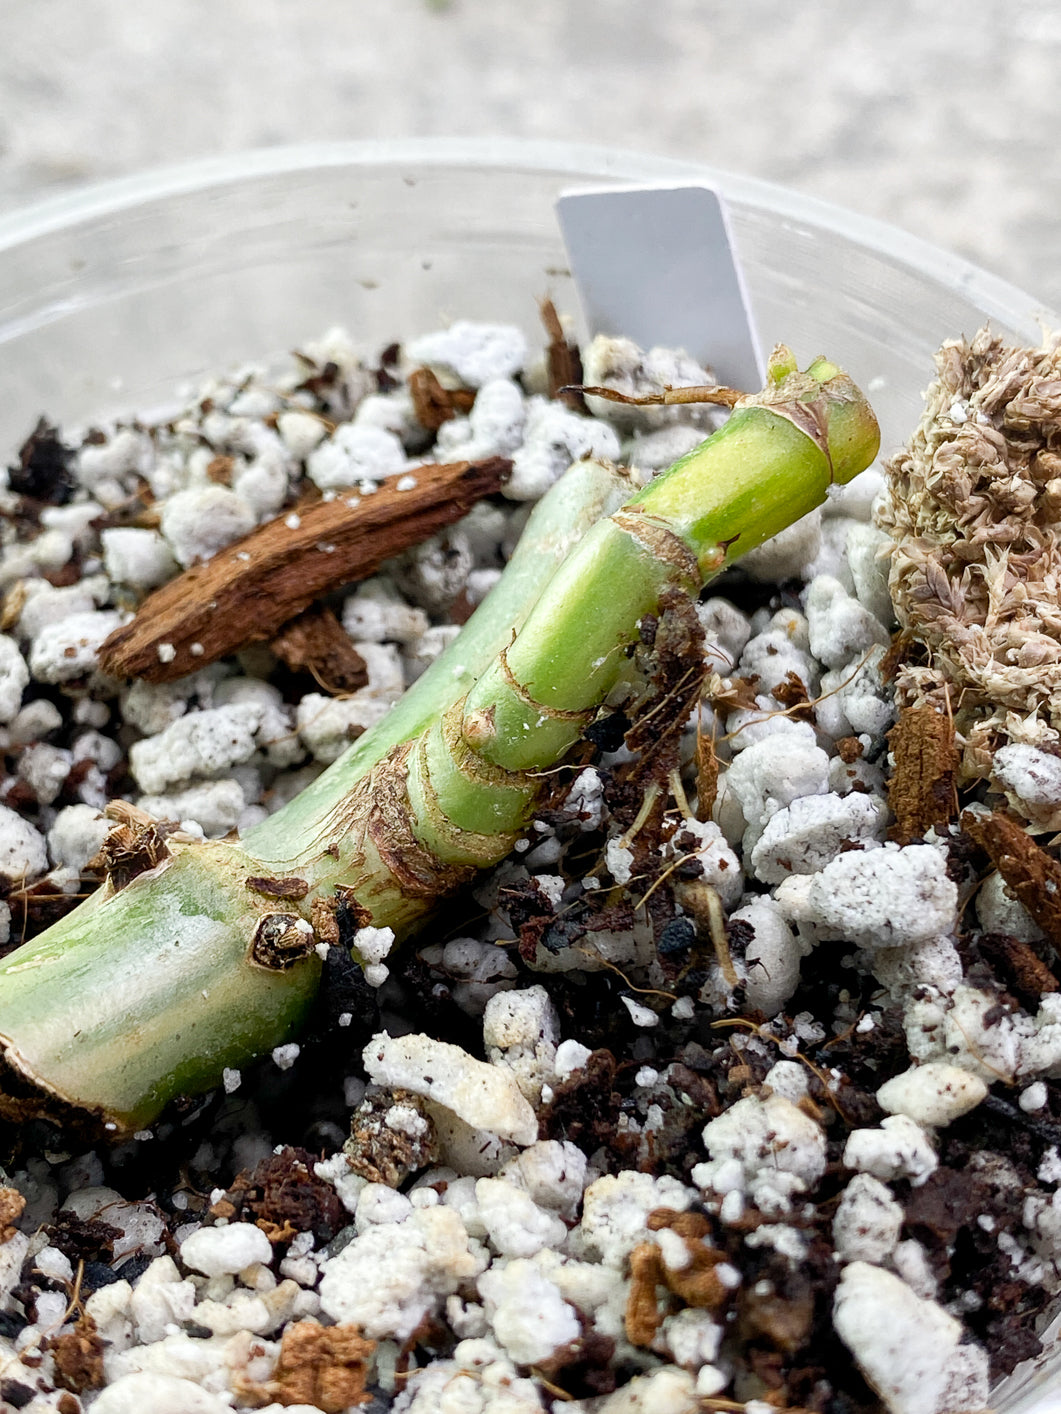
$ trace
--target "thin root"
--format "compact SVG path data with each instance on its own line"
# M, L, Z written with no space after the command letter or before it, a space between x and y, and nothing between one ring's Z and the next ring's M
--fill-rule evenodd
M576 945L573 950L597 962L606 969L618 975L629 990L640 995L653 996L663 998L672 1003L678 999L676 994L652 987L641 987L634 984L619 966L597 953Z
M683 817L687 819L695 818L694 813L686 794L679 770L676 766L668 775L668 784L672 795Z
M711 940L724 980L731 989L738 985L739 979L732 958L727 939L724 913L718 891L709 885L704 885L704 894L707 905L708 923Z
M633 822L618 842L621 848L629 848L630 844L643 827L649 818L661 791L660 786L654 782L648 787L640 808Z
M696 857L694 852L678 856L668 866L655 880L643 896L634 906L635 911L642 909L652 895L666 880L669 876L683 864Z

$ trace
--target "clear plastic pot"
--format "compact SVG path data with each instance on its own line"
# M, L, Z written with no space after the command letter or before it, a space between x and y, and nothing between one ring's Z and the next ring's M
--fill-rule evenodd
M577 307L552 209L555 196L568 185L707 177L724 192L764 346L783 339L803 361L825 351L874 394L887 450L908 435L918 415L920 392L932 374L931 353L944 337L973 332L986 318L1023 341L1037 341L1044 309L1018 290L899 231L773 186L692 164L573 145L427 140L307 146L236 155L103 184L0 219L0 446L16 446L42 411L65 423L169 402L178 381L285 350L339 321L370 348L454 317L512 319L534 330L537 301L548 292L564 311Z
M764 347L786 341L803 363L823 352L847 368L871 395L881 421L886 453L908 436L919 416L921 391L932 376L932 352L945 337L972 333L986 320L1021 342L1036 342L1056 319L1035 300L967 263L884 225L767 184L693 164L581 146L507 141L417 140L301 146L239 154L94 186L0 219L0 444L7 460L42 414L68 427L111 414L171 405L177 385L248 360L268 359L340 322L369 350L459 317L515 321L534 331L539 298L549 293L562 311L577 307L553 210L554 198L567 186L706 178L724 194ZM1061 1406L1061 1356L1006 1382L992 1404L999 1414L1042 1414Z

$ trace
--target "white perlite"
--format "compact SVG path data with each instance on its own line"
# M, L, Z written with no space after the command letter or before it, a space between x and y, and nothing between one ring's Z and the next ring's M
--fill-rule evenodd
M765 1098L746 1096L704 1127L703 1138L711 1160L692 1169L692 1178L703 1188L723 1192L735 1187L751 1193L757 1206L773 1212L785 1209L789 1195L811 1190L826 1169L826 1136L819 1125L784 1096L774 1093Z
M544 1276L533 1261L517 1259L502 1265L496 1264L478 1278L478 1288L497 1341L515 1363L525 1365L535 1364L546 1359L559 1347L577 1339L581 1330L576 1312L562 1297L559 1288Z
M693 1374L673 1366L665 1366L648 1374L636 1376L620 1388L589 1406L579 1401L567 1407L576 1414L623 1414L698 1414L702 1407ZM770 1406L763 1405L761 1412L752 1408L756 1401L743 1405L747 1414L764 1414Z
M607 1266L621 1267L632 1248L649 1237L646 1218L655 1208L666 1207L681 1211L687 1210L696 1199L696 1192L668 1176L657 1178L630 1169L615 1175L605 1175L590 1184L584 1194L582 1223L577 1231L577 1248L595 1255Z
M5 634L0 634L0 722L9 723L19 711L23 692L29 681L30 675L29 670L15 640Z
M391 928L385 927L364 926L356 931L353 940L353 948L366 965L378 964L388 956L395 940L395 934Z
M833 1235L837 1256L847 1262L859 1261L880 1264L884 1263L896 1247L904 1218L903 1209L885 1185L868 1173L858 1173L848 1184L843 1192L833 1220Z
M789 877L777 887L776 900L792 922L809 925L820 939L845 939L868 949L887 948L918 943L951 931L956 923L958 893L956 884L947 876L945 851L933 845L911 845L901 848L888 846L839 854L815 875Z
M832 792L798 799L770 817L751 853L751 862L757 876L767 884L778 884L793 874L809 875L821 871L839 852L842 846L879 840L890 815L885 801L871 794L858 792L841 795Z
M842 1275L834 1303L834 1326L873 1388L879 1393L892 1414L956 1414L960 1411L984 1409L988 1402L987 1359L978 1346L959 1346L962 1324L935 1302L917 1296L898 1276L862 1261L850 1263Z
M763 739L744 746L740 734L732 744L743 748L730 765L726 774L726 786L737 798L748 823L761 828L771 816L800 797L825 793L828 788L829 757L815 742L813 729L807 723L791 723L782 731L773 730Z
M448 328L415 338L405 345L404 354L412 365L425 364L440 373L454 376L469 387L478 388L492 379L508 378L521 370L526 360L528 348L526 338L521 329L516 326L462 320L454 323Z
M800 962L806 950L770 896L762 895L730 914L730 920L750 925L755 932L745 948L745 965L748 971L745 986L746 1004L770 1017L778 1013L796 990L800 976Z
M178 563L186 568L198 562L210 559L218 550L249 533L255 527L256 517L250 505L232 491L219 485L209 484L178 492L163 503L160 529Z
M1061 758L1026 744L1011 742L998 748L992 757L991 768L994 781L1005 793L1009 804L1040 829L1056 830L1061 824Z
M401 442L394 434L378 428L346 423L340 425L329 440L323 442L307 456L306 467L309 478L322 490L350 488L366 478L383 478L402 471L407 463Z
M0 875L20 883L35 878L46 870L48 862L45 841L40 832L8 806L0 805Z
M906 1115L898 1114L884 1119L879 1129L865 1128L851 1131L844 1150L843 1162L846 1167L868 1173L885 1182L907 1177L915 1187L921 1185L938 1166L938 1157L925 1131Z
M528 1258L545 1247L560 1248L568 1231L562 1220L538 1207L529 1194L504 1178L484 1178L477 1179L475 1191L480 1220L492 1245L501 1255L512 1258Z
M617 462L620 452L620 443L614 431L606 425L578 414L563 406L540 397L532 397L528 402L523 445L512 455L513 471L501 491L507 498L519 501L534 500L542 496L572 462L588 457Z
M972 1110L987 1096L988 1088L983 1080L969 1071L944 1062L926 1062L891 1078L876 1091L876 1098L882 1109L891 1114L904 1114L923 1127L943 1127Z
M180 1250L182 1259L186 1265L210 1277L237 1273L257 1262L270 1263L273 1250L265 1233L254 1224L238 1222L222 1226L204 1227L193 1233L182 1242Z
M512 1073L505 1068L480 1062L458 1047L421 1034L393 1038L381 1032L363 1049L363 1062L371 1079L378 1084L407 1089L430 1099L449 1110L473 1128L484 1130L526 1146L537 1140L538 1124L532 1107L521 1092Z
M133 744L130 753L130 766L141 789L150 794L162 794L169 785L197 776L216 774L250 758L255 752L255 735L261 723L263 709L254 703L235 703L229 706L187 713L157 735Z
M34 678L41 682L52 684L66 683L90 673L96 668L99 648L107 637L124 622L126 616L113 610L73 613L58 622L48 624L34 637L29 654L29 668Z
M210 1392L193 1380L167 1374L143 1371L124 1375L101 1392L92 1405L95 1414L142 1414L146 1408L153 1414L230 1414L232 1404L224 1395Z
M452 1207L438 1206L413 1211L403 1223L371 1226L323 1265L320 1292L322 1310L336 1322L355 1322L368 1338L405 1340L427 1315L437 1309L442 1299L484 1270L489 1258L479 1243L470 1239L458 1213Z

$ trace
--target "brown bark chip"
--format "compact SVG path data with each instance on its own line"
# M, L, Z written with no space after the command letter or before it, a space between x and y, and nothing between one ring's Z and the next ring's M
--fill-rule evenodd
M366 1403L371 1397L365 1386L369 1363L376 1343L363 1338L358 1327L351 1324L323 1327L308 1319L289 1325L284 1332L273 1380L246 1388L241 1393L287 1406L308 1405L328 1414L340 1414L351 1406Z
M539 305L542 322L549 340L546 352L549 397L561 401L576 411L585 413L587 409L583 395L577 389L582 382L583 372L578 343L567 341L562 323L552 301L546 298Z
M368 683L368 672L364 659L358 652L333 611L325 606L318 604L286 623L270 643L271 650L292 671L308 671L327 692L337 694L355 691Z
M26 1199L17 1189L10 1187L0 1187L0 1244L6 1243L14 1236L17 1230L16 1225L26 1206Z
M417 422L426 429L436 432L442 424L458 415L467 414L474 404L475 392L469 389L446 389L428 367L419 367L410 374L408 385Z
M55 1367L55 1383L57 1387L79 1394L86 1390L101 1388L104 1382L103 1353L105 1344L98 1333L93 1317L84 1312L71 1331L49 1338L47 1342Z
M511 462L495 456L481 461L422 466L404 475L388 477L372 494L360 495L352 488L330 500L304 501L221 551L205 563L192 567L147 597L132 621L112 633L100 649L102 670L115 677L140 677L155 683L176 680L252 642L273 639L281 627L327 593L372 575L383 561L422 541L464 516L478 500L499 490L510 469ZM165 663L158 656L163 643L174 651Z
M894 759L894 769L888 787L889 804L896 818L895 836L901 844L922 838L931 827L946 824L957 812L956 782L959 762L953 725L950 719L929 705L902 708L898 722L887 737Z
M962 815L962 825L966 832L988 853L1009 889L1021 902L1055 947L1061 948L1061 865L1039 845L1018 822L1001 813L969 810Z
M657 1300L657 1287L662 1286L687 1307L707 1310L717 1316L730 1301L733 1293L718 1277L715 1268L728 1260L725 1253L709 1246L704 1240L710 1229L705 1215L660 1208L649 1214L647 1226L651 1232L669 1228L683 1240L688 1256L688 1263L677 1270L670 1267L664 1261L660 1247L651 1242L639 1244L630 1253L630 1286L624 1317L625 1334L632 1345L644 1347L650 1346L664 1315Z
M709 821L717 798L720 769L713 739L708 735L698 732L696 743L696 787L698 816L700 820Z
M624 1316L624 1327L626 1336L631 1345L644 1348L650 1346L663 1319L656 1297L656 1286L663 1281L663 1266L659 1247L654 1242L637 1244L630 1252L630 1285Z
M787 710L786 715L797 721L814 721L814 704L802 679L794 671L789 670L782 681L772 689L772 694Z
M996 933L983 933L978 940L979 950L1008 988L1025 1005L1035 1011L1043 993L1061 990L1058 980L1053 972L1028 943L1011 935Z
M733 1292L718 1277L714 1268L727 1261L726 1253L708 1246L704 1240L710 1229L704 1214L683 1212L662 1208L652 1211L646 1225L653 1231L669 1227L684 1240L689 1260L685 1266L674 1270L663 1263L661 1279L671 1293L690 1307L706 1309L716 1316L727 1304Z

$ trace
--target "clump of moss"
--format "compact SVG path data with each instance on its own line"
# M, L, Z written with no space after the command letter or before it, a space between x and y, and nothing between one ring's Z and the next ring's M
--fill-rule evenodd
M953 717L960 754L960 785L990 777L993 754L1009 741L1061 753L1061 338L1051 338L1038 349L1012 347L985 328L970 341L948 341L936 355L937 376L927 392L923 417L908 447L887 464L887 487L876 518L895 540L889 586L907 647L895 683L901 704L930 704Z

